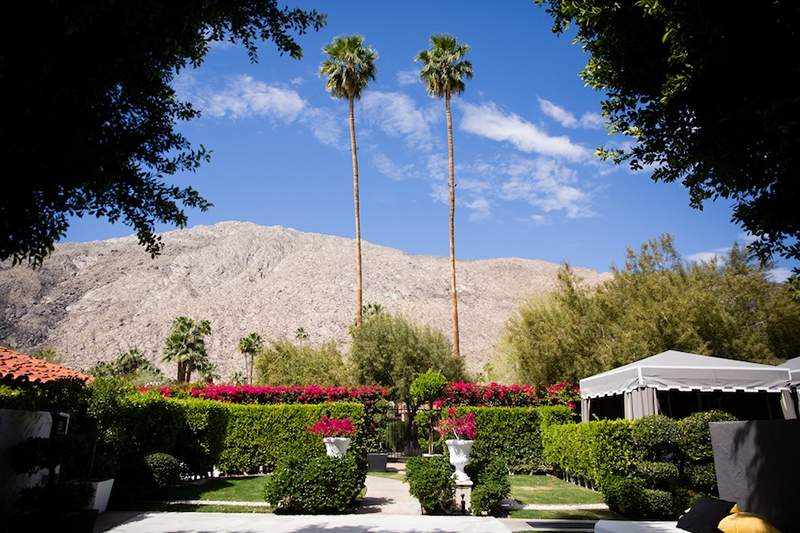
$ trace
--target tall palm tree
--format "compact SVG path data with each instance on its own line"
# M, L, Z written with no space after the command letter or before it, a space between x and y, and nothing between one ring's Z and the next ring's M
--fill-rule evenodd
M253 377L254 357L263 347L263 343L262 339L258 334L254 332L240 339L238 343L238 350L245 356L246 372L248 380L248 384L253 384Z
M460 356L457 290L456 282L455 241L454 229L455 221L455 192L453 135L451 105L451 97L463 93L465 86L464 80L473 78L473 68L471 62L463 59L469 49L468 45L458 43L454 37L447 35L435 35L430 38L431 48L420 52L415 59L422 64L420 76L430 95L444 99L447 130L449 165L449 222L451 309L454 353Z
M352 162L356 249L356 310L355 325L360 327L362 316L362 297L363 289L361 247L360 207L359 198L359 179L355 123L354 103L371 80L375 80L377 54L375 50L365 45L363 37L355 35L336 38L322 50L329 56L320 66L320 75L327 77L326 88L335 98L346 98L349 106L349 126Z

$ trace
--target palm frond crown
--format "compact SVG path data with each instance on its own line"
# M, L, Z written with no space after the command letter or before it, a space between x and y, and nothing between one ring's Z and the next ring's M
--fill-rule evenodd
M323 48L328 57L322 63L320 67L320 75L327 77L326 88L334 97L358 99L370 80L374 80L376 76L376 68L375 63L378 56L376 51L370 47L365 45L364 38L358 35L336 37L332 42Z
M454 36L447 35L433 35L431 39L431 48L420 52L415 59L422 64L420 78L425 84L429 94L438 97L444 97L461 94L465 88L464 80L473 78L473 68L471 62L463 58L469 50L469 45L458 43Z

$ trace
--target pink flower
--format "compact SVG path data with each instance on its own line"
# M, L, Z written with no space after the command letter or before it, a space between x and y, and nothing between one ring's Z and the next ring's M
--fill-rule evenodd
M306 429L306 432L313 433L323 437L347 437L355 433L355 428L350 419L348 418L339 419L323 416L322 419Z

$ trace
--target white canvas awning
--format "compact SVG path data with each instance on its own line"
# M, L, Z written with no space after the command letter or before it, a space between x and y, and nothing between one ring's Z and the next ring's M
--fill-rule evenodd
M800 357L795 357L778 366L780 368L784 368L788 369L790 373L791 383L794 386L800 386Z
M680 391L765 392L778 393L785 419L796 418L794 402L791 396L791 374L788 368L681 352L670 350L579 381L583 408L582 419L589 420L591 410L591 399L609 396L623 395L625 417L632 419L659 413L656 391L676 390Z
M631 392L642 387L653 388L657 390L710 391L721 391L734 392L739 391L756 392L760 391L777 392L790 389L790 371L786 368L688 353L670 350L579 381L581 398L594 398Z

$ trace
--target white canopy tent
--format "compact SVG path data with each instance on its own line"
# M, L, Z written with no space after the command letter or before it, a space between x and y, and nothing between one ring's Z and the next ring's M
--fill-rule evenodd
M780 367L682 352L670 350L579 381L582 404L582 420L591 420L591 399L622 395L624 399L624 415L628 420L659 413L663 410L659 404L657 391L744 392L766 392L779 394L784 418L796 418L794 403L790 390L790 369Z
M788 369L790 373L791 385L794 389L797 397L798 406L800 409L800 357L795 357L795 358L788 360L778 367Z

